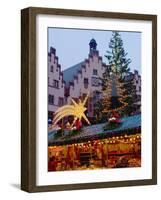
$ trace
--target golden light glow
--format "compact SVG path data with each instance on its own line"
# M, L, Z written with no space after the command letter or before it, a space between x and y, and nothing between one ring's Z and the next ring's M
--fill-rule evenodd
M79 102L77 104L74 99L71 99L72 105L65 105L57 109L57 111L55 113L54 119L53 121L55 126L62 118L72 115L73 117L74 115L74 120L71 126L72 128L77 119L81 120L83 118L89 125L90 123L88 119L84 113L87 109L85 106L86 103L89 96L89 92L83 101L82 102L79 98Z
M105 90L103 92L103 99L102 101L105 106L105 107L102 112L105 113L109 113L113 111L116 111L117 112L122 110L125 109L126 106L128 106L128 103L126 102L125 101L128 96L129 95L125 95L124 92L127 91L123 88L124 86L124 84L119 81L120 77L119 76L115 74L115 78L116 82L115 84L120 103L122 103L122 106L119 107L114 109L110 109L111 101L112 84L112 82L113 81L109 80Z

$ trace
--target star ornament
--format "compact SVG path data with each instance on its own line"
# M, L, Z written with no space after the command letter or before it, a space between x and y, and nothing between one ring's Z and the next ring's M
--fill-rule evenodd
M55 126L58 122L59 121L63 118L71 115L74 116L74 120L71 126L72 128L78 118L80 121L83 118L89 125L90 123L84 112L88 109L85 106L86 103L89 96L89 92L83 101L80 100L80 98L78 103L73 99L71 99L72 104L70 105L65 105L57 109L57 112L56 110L54 118L53 122L54 120L54 124Z

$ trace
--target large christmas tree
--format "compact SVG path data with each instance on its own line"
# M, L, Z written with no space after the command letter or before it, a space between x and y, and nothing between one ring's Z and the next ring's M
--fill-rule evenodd
M110 39L109 46L109 50L105 53L108 53L104 56L106 57L108 61L102 81L103 85L103 97L102 101L103 107L103 113L107 113L113 110L118 111L120 111L125 114L129 114L134 111L135 107L134 103L135 99L135 89L133 81L130 76L130 70L129 65L131 61L128 57L127 59L127 54L124 49L123 44L120 33L116 31L113 31L111 41Z
M121 38L121 36L118 31L113 31L112 33L112 37L109 43L109 49L111 49L105 52L108 53L104 56L108 59L108 64L106 72L108 71L109 73L112 72L115 74L120 74L118 75L122 78L127 75L130 71L129 65L131 62L131 60L126 58L127 57L127 53L125 51L123 46L123 42Z

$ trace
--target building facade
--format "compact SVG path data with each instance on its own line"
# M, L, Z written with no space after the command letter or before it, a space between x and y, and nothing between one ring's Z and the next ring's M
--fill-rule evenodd
M101 78L103 78L103 74L105 71L106 64L102 62L102 58L99 54L99 52L97 49L97 44L94 38L90 40L89 47L89 51L88 58L81 62L71 67L67 67L67 69L61 72L61 66L58 61L58 57L56 55L56 50L51 47L48 56L48 106L49 118L52 119L53 115L57 108L65 104L70 103L70 99L72 98L76 101L81 98L84 98L89 92L89 96L87 104L87 110L86 115L91 119L94 115L94 106L97 101L102 98L102 83ZM140 111L141 105L141 77L136 70L127 77L133 80L135 86L136 92L136 110Z
M102 92L101 94L102 89L102 85L101 80L103 72L104 73L105 69L105 65L102 61L102 57L100 55L99 57L99 52L97 49L97 45L96 40L92 39L89 44L89 53L88 58L74 66L70 67L63 71L63 74L66 85L66 94L67 102L69 103L71 98L75 99L76 101L81 98L83 98L89 93L88 103L87 108L87 113L86 113L89 118L94 116L94 105L97 101L97 100L101 98Z
M136 70L133 71L135 72L131 72L130 75L129 74L126 78L127 80L131 80L132 81L135 88L135 98L134 96L135 100L134 98L135 109L136 113L141 112L141 76L140 76L138 71Z
M50 52L48 54L48 115L51 120L53 118L53 114L56 110L59 107L65 104L64 92L65 90L65 83L63 79L63 74L61 71L61 66L58 61L58 57L56 55L56 51L55 49L51 47L50 50Z
M135 98L136 100L136 104L135 102L136 107L136 111L139 111L137 112L141 111L141 77L136 69L135 71L134 69L134 72L132 76L132 78L134 83L136 94Z

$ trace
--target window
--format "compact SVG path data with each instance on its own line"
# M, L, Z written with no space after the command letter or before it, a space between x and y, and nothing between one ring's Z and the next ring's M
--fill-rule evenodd
M139 86L139 92L141 92L141 86Z
M93 75L97 75L98 73L96 69L93 69Z
M48 112L48 119L52 119L53 117L53 112L49 111Z
M59 103L58 101L59 106L63 106L64 102L64 99L61 97L59 97Z
M89 98L88 103L88 111L91 112L92 112L93 105L92 104L92 98Z
M53 87L58 88L59 88L59 81L57 80L53 80Z
M100 99L101 93L98 91L94 91L93 94L93 100L95 103Z
M88 84L88 78L84 78L84 83L87 84Z
M137 101L141 101L141 95L137 95Z
M84 78L84 88L88 88L88 78Z
M53 72L53 65L51 65L50 70L50 72Z
M48 98L48 102L50 105L54 105L54 95L50 95L49 93Z

